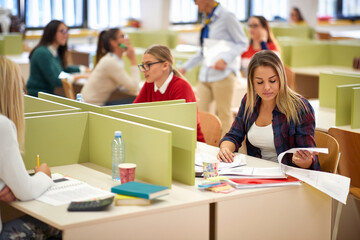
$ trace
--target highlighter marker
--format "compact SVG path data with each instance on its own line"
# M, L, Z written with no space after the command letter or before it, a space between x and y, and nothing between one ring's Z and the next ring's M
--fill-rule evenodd
M121 44L117 45L125 50L127 49L127 46L125 44L121 43L119 43Z

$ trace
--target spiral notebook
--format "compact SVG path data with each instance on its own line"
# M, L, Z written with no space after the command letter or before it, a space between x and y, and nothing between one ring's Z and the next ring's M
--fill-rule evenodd
M84 182L56 173L52 175L54 183L46 192L36 199L37 200L51 205L56 206L67 204L73 201L81 201L106 198L113 195L111 192L94 187Z

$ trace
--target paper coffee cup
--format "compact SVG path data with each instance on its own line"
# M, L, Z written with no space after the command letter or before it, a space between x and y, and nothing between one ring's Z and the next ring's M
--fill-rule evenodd
M123 163L118 165L119 168L120 178L122 184L127 182L134 181L135 179L135 174L136 164L130 163Z
M218 175L218 167L219 161L217 160L205 160L207 161L203 161L203 170L204 178L206 179L212 177L217 177Z

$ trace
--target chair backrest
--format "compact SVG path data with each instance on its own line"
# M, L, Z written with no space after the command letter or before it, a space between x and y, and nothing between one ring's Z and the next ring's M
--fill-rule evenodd
M289 66L285 65L284 64L285 72L286 76L288 85L291 89L295 91L295 74Z
M221 135L222 125L220 120L216 115L206 112L199 112L200 124L201 129L204 135L205 140L207 144L218 147Z
M324 172L336 173L339 162L339 145L336 139L328 134L317 130L315 132L315 138L316 146L322 148L328 148L329 153L327 154L319 153L318 157L321 168Z
M71 83L68 82L67 79L62 79L62 83L65 95L68 98L73 99L75 100L76 98L74 89Z
M339 144L341 155L341 157L338 168L338 173L345 176L349 177L351 180L351 186L359 188L360 186L360 133L350 131L337 128L329 128L329 134L336 138Z

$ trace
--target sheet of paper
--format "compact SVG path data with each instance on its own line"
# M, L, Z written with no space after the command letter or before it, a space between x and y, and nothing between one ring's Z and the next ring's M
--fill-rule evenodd
M299 150L307 150L313 152L328 153L328 148L293 148L278 155L278 160L281 165L282 170L287 174L305 182L344 204L346 204L346 200L349 192L350 184L350 178L336 174L333 174L324 172L305 169L298 168L285 165L281 163L282 157L287 153L293 153Z
M246 165L246 163L245 156L241 154L236 154L232 163L219 162L219 170L228 168L232 168L240 166ZM211 160L218 161L217 158L217 153L214 155L206 153L195 153L195 165L201 167L203 166L203 161L206 160Z
M59 74L58 78L61 79L66 79L70 77L72 75L69 73L67 73L63 71Z
M323 153L328 154L328 148L293 148L288 150L284 152L283 152L278 155L278 162L281 163L281 161L284 155L288 153L295 153L297 151L302 150L306 150L312 153L313 152Z
M204 40L204 46L203 50L204 56L204 64L208 67L213 67L218 60L222 59L224 54L226 54L226 52L230 52L234 47L236 45L232 42L227 41L223 40L219 40L206 38ZM231 63L229 64L233 67L237 67L237 69L240 65L240 56L239 56Z
M258 178L264 177L269 178L286 178L286 175L281 171L279 167L262 168L244 167L235 167L237 168L225 169L219 171L219 175L223 175L235 177Z
M63 176L60 174L53 174L52 176L54 183L46 192L36 199L36 200L52 205L56 206L70 203L72 201L78 201L91 200L97 198L104 198L113 195L111 192L107 191L97 188L93 187L86 183L72 178Z

